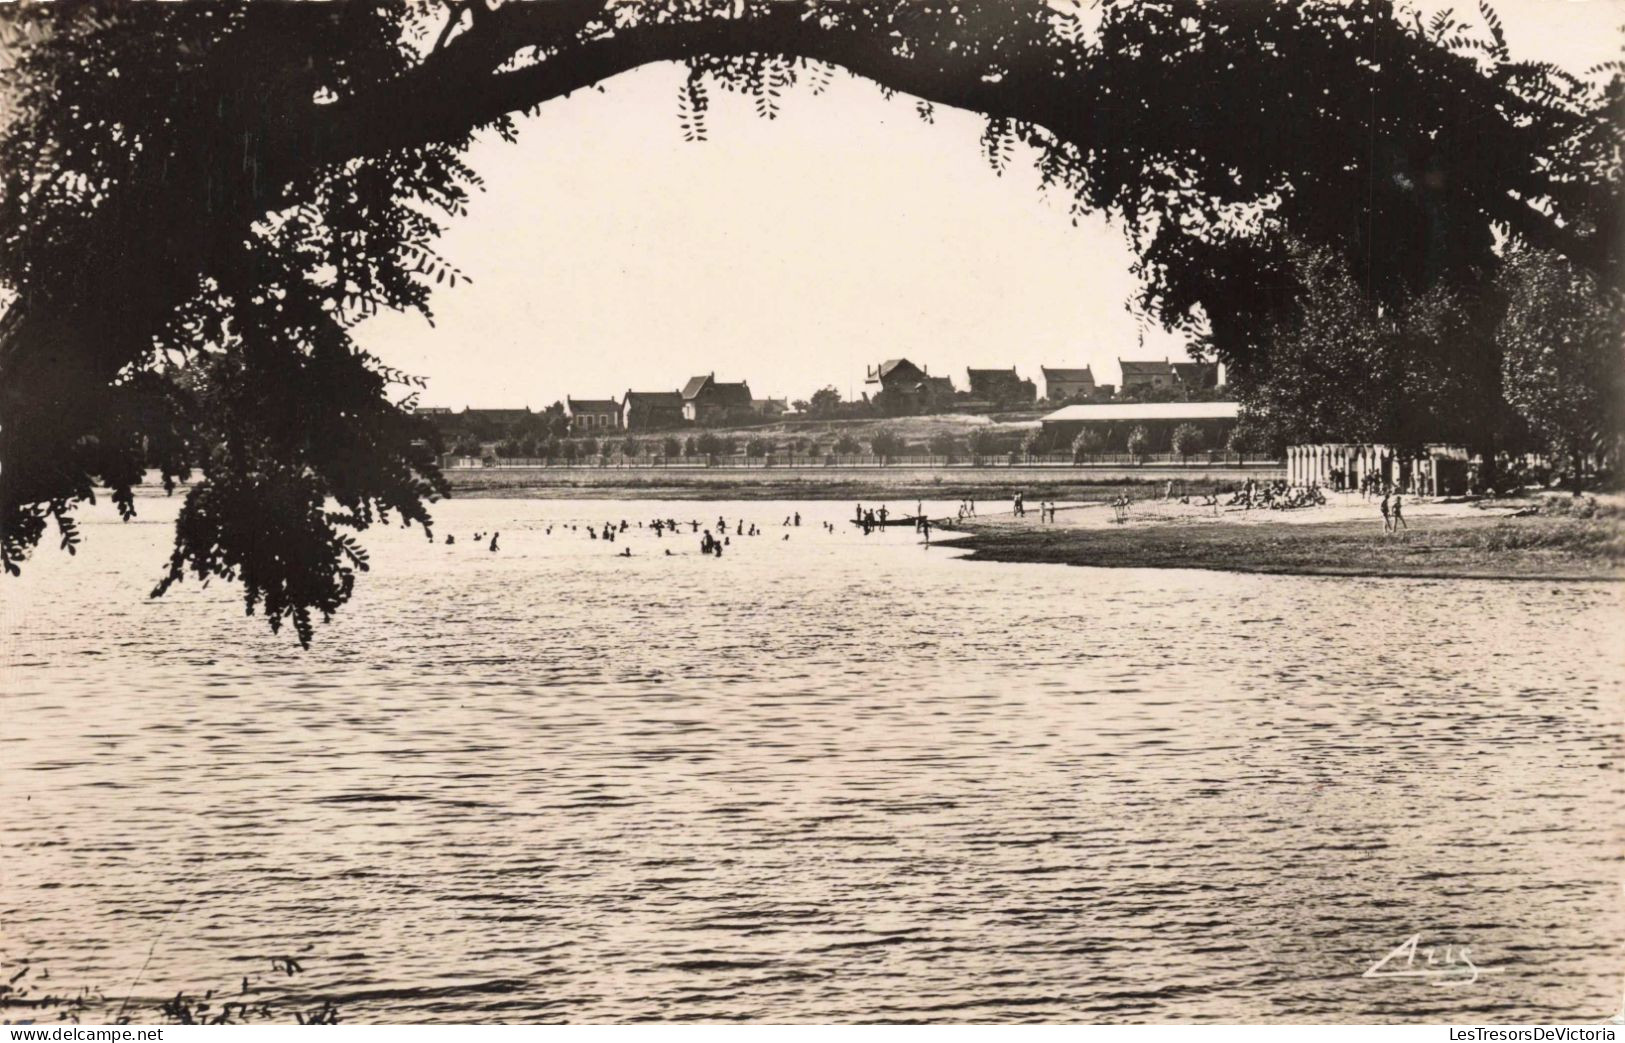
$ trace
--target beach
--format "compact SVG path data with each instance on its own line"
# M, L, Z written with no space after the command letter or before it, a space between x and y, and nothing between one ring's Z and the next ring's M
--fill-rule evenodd
M1377 500L1334 492L1326 505L1288 510L1247 509L1148 499L1134 502L1120 524L1108 504L1059 502L1053 521L1040 521L1036 501L1028 498L1026 516L1017 518L1003 502L997 514L982 509L976 519L957 524L956 546L969 550L969 560L1045 563L1117 568L1190 568L1255 573L1432 578L1618 580L1625 577L1625 537L1616 501L1604 499L1602 512L1592 517L1536 512L1542 503L1561 503L1566 497L1544 499L1404 501L1405 528L1385 534Z

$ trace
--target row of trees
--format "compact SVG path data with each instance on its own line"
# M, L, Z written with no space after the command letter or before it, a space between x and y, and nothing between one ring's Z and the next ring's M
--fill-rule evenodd
M975 460L1012 453L1028 456L1049 455L1069 449L1078 460L1108 451L1108 441L1101 430L1090 428L1080 433L1065 447L1039 429L1020 434L979 429L962 438L949 433L939 433L923 443L910 443L888 428L875 431L864 441L846 433L830 441L801 436L778 441L761 436L742 439L707 432L687 437L599 439L592 437L545 440L509 439L496 444L497 457L540 459L551 461L650 462L657 460L704 459L739 455L756 460L783 455L816 457L825 455L852 456L865 453L886 460L913 455ZM1201 429L1192 424L1181 424L1172 431L1168 444L1173 453L1186 459L1210 448ZM1157 449L1151 432L1142 425L1128 430L1122 449L1141 459ZM1239 428L1223 447L1234 453L1255 454L1266 452L1268 447L1256 443L1254 430ZM451 452L463 456L480 456L484 445L470 438L453 445Z
M1253 423L1270 442L1375 442L1415 451L1428 442L1468 444L1493 470L1498 453L1539 451L1570 472L1576 490L1587 460L1617 455L1625 422L1625 296L1559 253L1523 245L1511 247L1468 279L1442 279L1389 305L1371 296L1339 253L1299 242L1289 248L1292 303L1277 316L1259 342L1266 365L1254 371L1238 388Z

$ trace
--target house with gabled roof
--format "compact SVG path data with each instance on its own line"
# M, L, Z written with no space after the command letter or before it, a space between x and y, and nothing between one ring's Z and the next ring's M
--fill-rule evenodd
M1171 364L1176 382L1181 385L1193 389L1204 389L1217 387L1219 382L1219 364L1214 362L1191 361Z
M1166 357L1162 360L1118 360L1122 376L1120 386L1125 391L1140 386L1170 386L1176 382L1175 371Z
M706 423L716 421L735 411L751 411L752 396L747 382L728 383L716 381L714 372L708 375L692 377L679 393L683 401L683 416L690 423Z
M1014 366L1007 369L986 369L966 368L971 398L1003 406L1030 404L1036 401L1037 396L1035 384L1029 379L1020 378Z
M612 398L600 400L590 399L578 399L567 397L565 402L566 412L572 434L593 434L621 430L621 404Z
M895 412L912 412L951 400L955 393L951 379L945 376L932 377L927 369L917 366L905 358L885 360L880 365L866 368L866 385L879 385L875 394Z
M1045 383L1044 397L1052 403L1062 403L1077 399L1093 398L1097 392L1097 386L1091 367L1074 368L1046 367L1041 366L1041 374Z
M681 426L685 423L682 394L678 391L660 392L637 392L629 389L623 397L621 405L621 428L629 432L663 430Z

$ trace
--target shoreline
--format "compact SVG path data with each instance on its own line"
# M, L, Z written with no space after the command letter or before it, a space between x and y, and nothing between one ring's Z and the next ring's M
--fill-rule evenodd
M1462 504L1424 504L1406 517L1410 527L1394 535L1383 535L1379 518L1276 517L1226 518L1200 518L1193 514L1112 524L1108 517L1097 524L1040 523L1003 516L956 525L952 546L966 552L961 560L1067 565L1106 568L1193 569L1275 575L1332 576L1346 578L1467 579L1567 582L1625 582L1625 531L1617 519L1586 519L1547 515L1518 515L1507 509L1489 511ZM1346 510L1320 508L1328 513L1347 514Z
M803 500L968 499L1007 502L1015 491L1022 491L1028 500L1049 499L1098 502L1128 490L1141 495L1152 487L1162 490L1171 479L1191 494L1240 485L1249 477L1262 481L1276 476L1269 468L1246 472L1231 468L1105 467L1088 469L1044 466L930 467L891 466L822 468L659 468L459 469L445 472L455 498L569 498L696 500Z

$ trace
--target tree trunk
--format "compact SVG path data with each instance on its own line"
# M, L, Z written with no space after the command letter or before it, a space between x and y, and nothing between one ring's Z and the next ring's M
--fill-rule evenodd
M1470 455L1478 455L1483 462L1480 474L1480 482L1493 493L1497 491L1500 478L1497 441L1492 434L1474 443L1470 448Z

